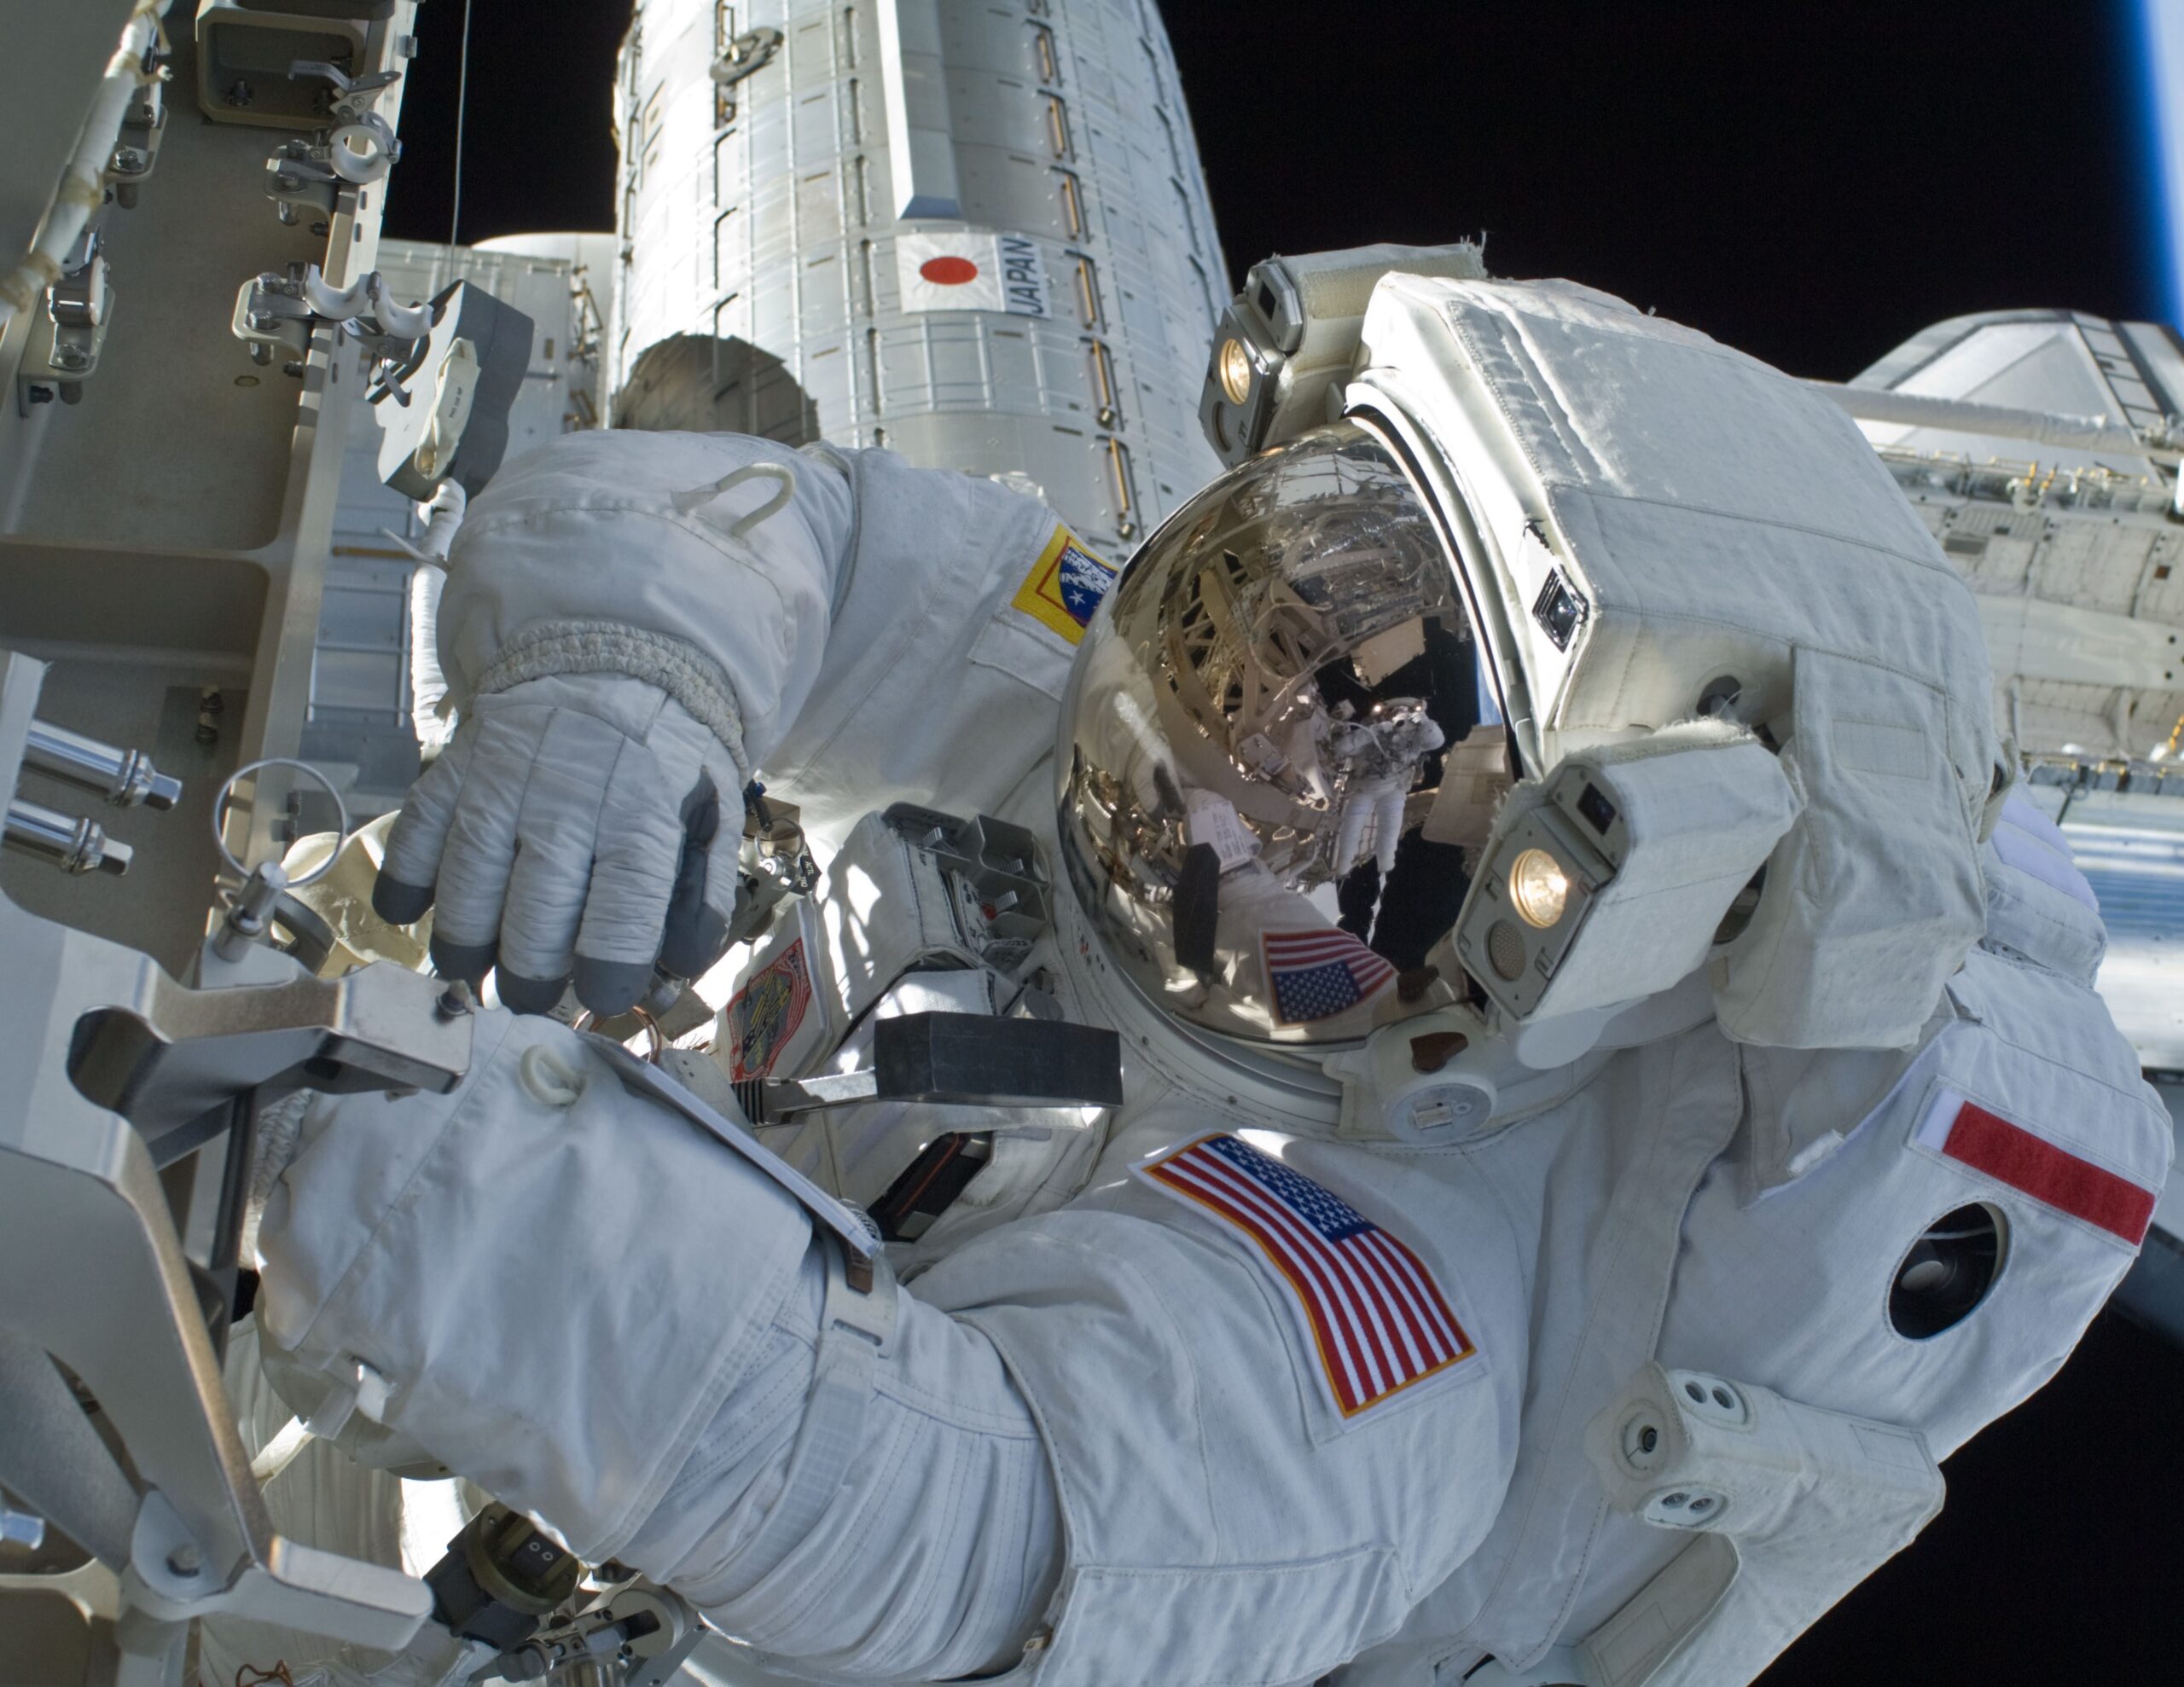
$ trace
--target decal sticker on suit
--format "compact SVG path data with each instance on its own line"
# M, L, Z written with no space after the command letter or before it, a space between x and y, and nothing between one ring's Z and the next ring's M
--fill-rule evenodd
M1960 1092L1944 1085L1936 1090L1921 1116L1912 1139L1919 1146L2002 1184L2051 1209L2105 1232L2135 1249L2141 1244L2154 1210L2158 1194L1971 1100Z
M1451 1369L1478 1351L1455 1316L1433 1273L1409 1247L1321 1185L1234 1135L1217 1133L1155 1156L1133 1168L1153 1187L1200 1210L1240 1236L1276 1276L1317 1359L1321 1377L1338 1412L1350 1419L1413 1385Z
M779 1056L800 1026L810 1000L810 983L802 938L799 938L773 961L748 981L727 1006L726 1034L731 1058L730 1081L740 1082L768 1075Z
M1036 620L1073 646L1080 643L1090 620L1117 577L1117 571L1083 546L1066 527L1057 526L1012 599L1012 606Z

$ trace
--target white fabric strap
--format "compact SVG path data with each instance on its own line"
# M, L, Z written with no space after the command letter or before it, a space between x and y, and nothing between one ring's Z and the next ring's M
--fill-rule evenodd
M552 620L533 623L511 637L473 682L473 696L484 697L535 679L581 673L613 673L659 687L710 731L724 749L742 785L752 776L743 748L742 712L729 675L715 659L686 641L619 623L589 620Z
M863 475L859 454L845 452L821 440L800 448L800 454L826 463L843 477L852 490L849 525L839 548L840 562L830 602L830 613L838 618L842 613L857 573L863 533Z
M869 1289L851 1287L842 1246L830 1237L819 1242L828 1271L813 1383L779 1497L756 1533L738 1557L747 1574L764 1574L809 1535L839 1492L859 1446L878 1361L891 1352L898 1310L896 1282L883 1257L874 1257Z
M688 516L732 489L753 478L767 478L776 482L776 490L768 500L734 521L728 529L730 538L743 541L752 530L786 507L794 496L796 478L787 464L761 461L742 466L708 484L676 494L671 502L677 512Z

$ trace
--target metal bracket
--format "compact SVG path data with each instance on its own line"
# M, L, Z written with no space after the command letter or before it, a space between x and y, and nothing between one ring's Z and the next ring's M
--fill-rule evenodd
M69 1041L68 1074L85 1098L131 1120L148 1139L195 1119L241 1090L310 1087L333 1093L375 1089L454 1090L468 1070L473 1028L468 1017L441 1018L435 1010L444 986L391 962L380 962L336 980L299 976L286 983L200 991L183 987L148 961L126 998L81 1012Z
M142 84L125 111L115 147L104 172L113 183L115 202L125 210L137 204L139 184L150 175L156 164L167 121L164 83L157 79Z
M763 26L748 31L731 40L710 70L712 81L725 90L752 74L771 61L784 42L781 30Z
M293 372L299 374L313 328L328 323L385 357L407 357L432 331L442 315L438 303L405 305L392 299L381 271L369 271L344 290L334 289L315 262L290 265L287 273L267 271L245 282L239 290L230 329L248 347L253 361L264 366L283 352Z
M145 1131L177 1129L260 1082L298 1082L324 1087L452 1087L469 1064L470 1022L438 1017L433 983L384 965L334 982L305 977L229 989L188 990L135 950L36 917L0 896L0 952L7 955L8 1009L0 1021L0 1278L19 1288L0 1299L0 1324L62 1362L95 1398L119 1436L145 1497L124 1584L131 1617L162 1623L219 1609L391 1650L407 1644L430 1609L423 1586L398 1573L301 1546L273 1530L221 1382L218 1354ZM44 665L0 651L0 770L11 779L25 757Z
M18 373L18 410L26 417L33 406L55 401L73 404L80 399L82 383L96 373L113 303L107 263L101 251L104 238L96 226L88 226L62 261L61 275L45 290L43 309L28 313L27 332Z
M289 80L322 79L331 84L334 91L328 101L329 114L338 121L352 120L371 110L379 95L401 80L404 72L389 68L352 78L331 61L292 61L288 72Z
M968 820L909 803L896 803L884 812L882 820L914 848L928 855L967 899L967 914L975 910L973 945L985 961L1002 973L1014 974L1053 924L1049 889L1035 837L1024 827L981 814Z

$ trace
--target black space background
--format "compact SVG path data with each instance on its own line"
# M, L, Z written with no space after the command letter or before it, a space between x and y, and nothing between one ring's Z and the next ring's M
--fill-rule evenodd
M2131 28L2120 0L1986 0L1970 7L1849 0L1811 7L1768 0L1299 4L1170 0L1165 9L1233 273L1271 251L1311 252L1385 240L1426 243L1486 229L1496 274L1574 277L1652 307L1798 374L1845 379L1930 322L1977 310L2044 304L2152 318L2163 314ZM1848 1600L1764 1677L1769 1687L1849 1684L2123 1684L2177 1678L2178 1524L2184 1516L2184 1357L2106 1313L2057 1382L1949 1463L1949 1506L1921 1539ZM607 101L626 0L477 0L473 17L462 233L468 241L527 229L611 228L614 161ZM406 158L392 177L388 232L410 239L448 239L462 0L430 0L402 119Z

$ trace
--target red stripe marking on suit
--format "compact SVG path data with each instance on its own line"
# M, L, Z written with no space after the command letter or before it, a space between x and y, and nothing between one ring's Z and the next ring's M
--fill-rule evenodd
M2156 1206L2157 1195L1967 1101L1961 1105L1943 1145L1943 1153L2054 1209L2100 1227L2135 1246L2141 1243Z

